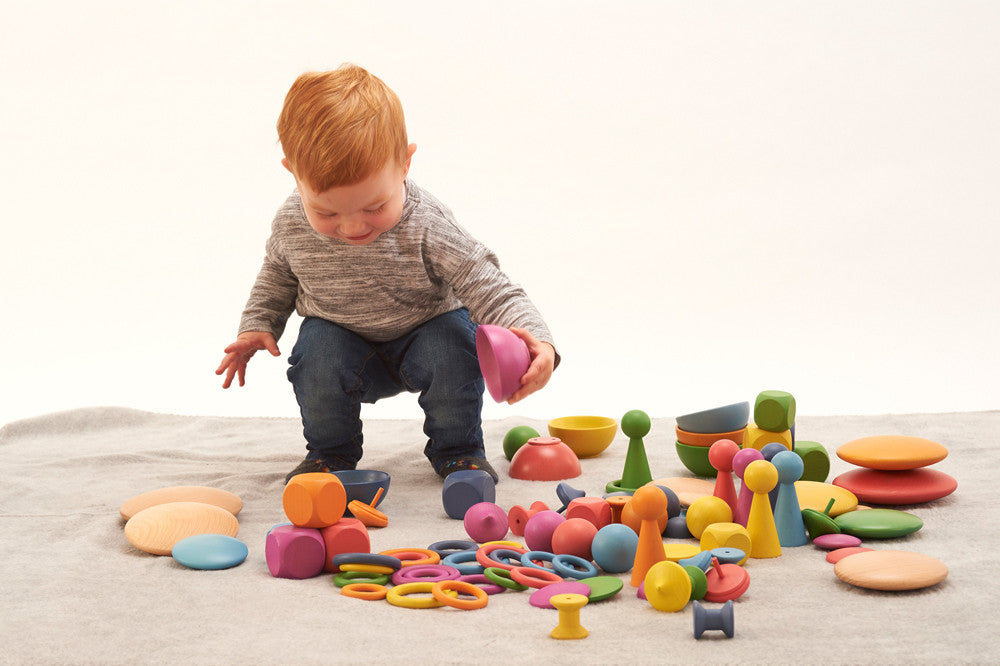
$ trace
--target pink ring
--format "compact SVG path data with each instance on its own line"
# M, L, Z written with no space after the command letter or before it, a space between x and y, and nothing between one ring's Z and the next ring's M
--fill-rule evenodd
M476 585L479 587L489 595L498 594L504 592L505 588L497 584L490 582L488 578L483 574L469 574L467 575L462 575L458 580Z
M533 567L520 566L518 567L513 567L510 571L512 579L520 584L535 588L541 588L556 583L564 582L564 579L553 571L545 569L540 569Z
M460 576L459 570L451 566L434 564L436 565L421 565L404 567L394 573L392 577L393 584L398 585L408 582L429 582L433 583L445 580L457 580Z
M511 564L492 559L489 555L494 551L502 549L509 550L523 554L529 551L524 549L512 547L508 544L500 543L489 543L481 545L476 553L476 560L484 567L497 567L508 571L519 565Z

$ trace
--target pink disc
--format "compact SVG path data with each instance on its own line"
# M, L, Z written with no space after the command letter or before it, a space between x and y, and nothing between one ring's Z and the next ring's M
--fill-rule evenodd
M818 536L813 540L813 544L821 549L830 551L842 548L856 547L861 545L861 539L853 535L841 533L831 533Z
M530 595L529 602L532 606L539 608L555 608L551 605L550 600L553 595L570 593L583 595L589 597L592 592L590 586L584 583L572 581L565 581L567 582L555 583L540 588Z
M873 549L862 547L847 547L834 550L827 553L826 559L829 563L834 564L846 557L863 552L869 552Z

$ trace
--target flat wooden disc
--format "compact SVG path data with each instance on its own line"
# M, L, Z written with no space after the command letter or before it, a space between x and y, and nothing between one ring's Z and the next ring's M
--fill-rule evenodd
M702 479L687 477L670 477L653 480L651 484L667 487L674 491L678 498L682 506L690 506L690 504L700 497L714 494L715 485L713 481Z
M126 537L131 544L142 551L158 555L170 555L174 545L187 537L199 534L221 534L233 537L237 535L239 526L236 517L230 512L214 505L195 502L174 502L153 506L138 512L127 522L124 529Z
M121 517L127 521L137 513L147 508L160 504L175 502L196 502L215 505L226 510L235 516L242 510L242 500L237 496L227 491L216 488L200 486L176 486L153 490L140 494L125 502L120 509Z
M839 447L836 452L838 457L852 464L872 469L891 470L906 470L927 466L944 459L948 454L947 448L934 441L919 437L892 435L882 435L862 438L850 441Z
M948 573L946 565L932 557L914 552L893 550L877 550L853 554L838 561L834 568L835 574L846 583L868 589L891 591L899 591L920 589L934 585L945 579Z
M911 470L889 471L862 468L849 471L836 477L832 484L848 489L862 501L883 505L900 505L928 502L950 495L957 487L957 482L953 477L937 470L921 468Z
M827 483L800 480L794 483L798 501L801 509L813 509L822 513L832 497L835 502L828 515L832 517L847 512L855 510L858 504L858 498L847 489Z

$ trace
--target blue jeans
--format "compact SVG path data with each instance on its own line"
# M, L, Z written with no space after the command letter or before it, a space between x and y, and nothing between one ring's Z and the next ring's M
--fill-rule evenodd
M472 323L467 310L463 308L433 318L402 337L388 342L372 342L332 322L309 316L301 324L298 338L290 357L288 374L300 408L308 452L306 458L354 469L362 456L363 438L359 406L404 392L419 393L418 402L425 414L424 432L428 439L423 452L437 471L449 460L471 456L485 457L481 419L484 385L476 354L475 339L476 325Z

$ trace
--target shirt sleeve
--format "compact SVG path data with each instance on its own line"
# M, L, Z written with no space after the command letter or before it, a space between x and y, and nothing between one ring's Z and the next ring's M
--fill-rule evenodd
M279 222L276 219L266 245L265 257L243 312L238 332L255 331L269 331L277 341L284 331L288 318L294 310L298 289L298 280L292 272L282 250Z

